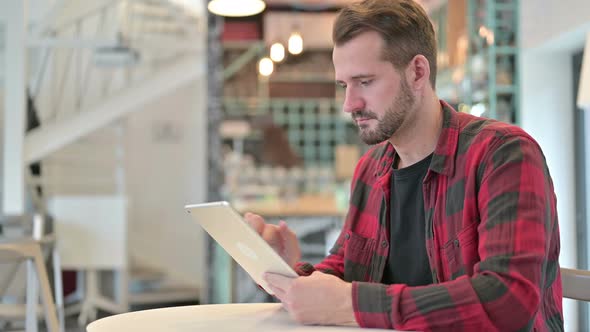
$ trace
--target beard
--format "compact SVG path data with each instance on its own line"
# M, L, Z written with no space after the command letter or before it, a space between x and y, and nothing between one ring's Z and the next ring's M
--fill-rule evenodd
M360 117L361 118L375 119L378 121L376 129L371 130L368 125L363 124L359 125L359 136L366 144L371 145L378 144L392 137L397 130L401 127L407 117L408 113L413 109L415 102L415 98L412 94L410 89L406 81L405 77L402 77L399 93L388 108L381 119L373 112L369 110L360 110L352 113L353 121Z

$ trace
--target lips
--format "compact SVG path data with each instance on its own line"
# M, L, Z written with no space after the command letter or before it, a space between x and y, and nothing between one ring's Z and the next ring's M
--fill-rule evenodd
M360 126L361 125L367 123L368 121L377 119L377 117L370 112L366 111L357 111L352 114L352 117L356 124Z
M372 120L376 119L372 117L368 117L356 116L358 117L354 117L354 119L358 126L359 125L365 123L371 120Z

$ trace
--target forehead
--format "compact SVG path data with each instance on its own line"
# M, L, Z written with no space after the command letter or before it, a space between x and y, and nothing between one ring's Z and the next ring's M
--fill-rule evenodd
M332 56L337 80L343 80L360 75L369 75L384 74L394 69L393 65L390 62L383 59L383 46L384 42L380 35L376 32L371 31L369 32L363 32L349 41L340 45L334 47Z
M335 66L337 62L352 60L350 59L363 60L382 61L383 46L384 42L380 35L374 31L367 31L356 36L352 39L340 45L335 45L333 52L333 59Z

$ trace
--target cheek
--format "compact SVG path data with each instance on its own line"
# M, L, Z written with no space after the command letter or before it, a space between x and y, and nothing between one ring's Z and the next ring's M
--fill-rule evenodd
M377 114L381 117L387 108L388 109L390 107L392 100L392 95L384 91L374 90L376 91L367 92L364 99L366 103L365 108Z
M386 81L382 84L378 84L374 86L367 93L371 95L373 99L383 105L389 104L393 100L400 90L400 86L391 82L388 85Z

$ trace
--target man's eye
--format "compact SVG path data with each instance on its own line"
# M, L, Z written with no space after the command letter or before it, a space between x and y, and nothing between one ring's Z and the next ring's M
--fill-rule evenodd
M364 87L370 85L372 81L371 80L367 80L365 81L360 81L360 85Z

